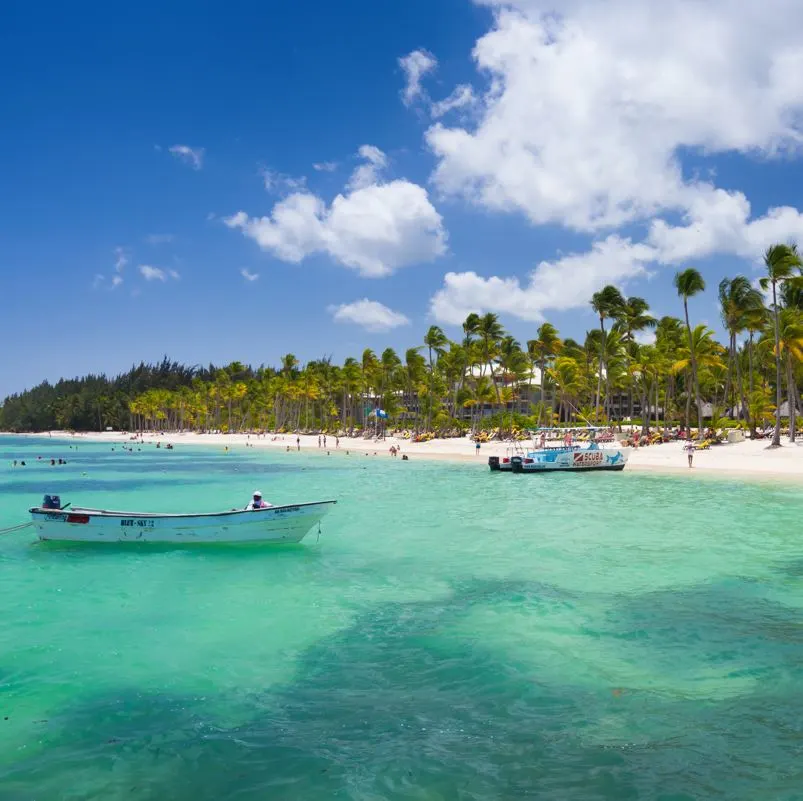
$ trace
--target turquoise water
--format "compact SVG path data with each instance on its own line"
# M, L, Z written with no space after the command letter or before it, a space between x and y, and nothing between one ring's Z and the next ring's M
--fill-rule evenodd
M0 538L0 799L174 801L322 799L454 801L532 799L801 799L803 791L803 491L794 488L635 474L523 477L493 475L477 466L358 457L182 447L129 454L108 446L1 438L0 443L0 527L18 523L46 491L83 505L170 511L217 510L245 504L256 487L275 503L335 497L341 502L324 522L321 538L287 550L60 545L34 542L28 530ZM67 467L36 463L36 455L68 458ZM26 468L10 468L12 458L26 458Z

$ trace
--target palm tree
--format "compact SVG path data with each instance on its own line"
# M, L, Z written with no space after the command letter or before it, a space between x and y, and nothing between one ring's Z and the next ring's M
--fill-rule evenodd
M556 385L560 402L559 409L565 409L565 420L569 421L572 417L574 412L574 402L583 390L584 384L581 365L572 357L559 356L555 361L553 366L550 370L550 376Z
M630 362L636 345L634 335L647 329L654 329L657 324L657 320L647 313L650 305L643 298L632 296L626 299L618 314L615 327L621 332L625 350L625 368L629 375ZM631 382L627 392L629 397L629 417L633 417L633 388Z
M739 390L741 406L749 426L753 431L753 427L741 374L741 366L737 346L737 335L749 327L750 317L763 309L763 299L760 292L754 288L746 277L740 275L732 279L725 278L720 282L718 290L722 321L730 337L729 347L728 370L725 394L725 405L728 405L728 387L731 381L733 368L735 367L736 377L735 383Z
M539 409L537 425L541 425L541 411L546 403L547 366L561 351L563 345L559 337L557 329L551 323L543 323L537 331L537 339L527 341L527 352L533 367L537 366L540 372L541 394L542 405Z
M698 415L698 435L702 438L703 426L703 412L700 391L695 350L693 346L692 335L692 329L690 325L688 310L688 299L705 290L705 282L698 270L689 268L676 274L674 278L674 285L679 296L683 300L685 320L688 337L688 344L690 355L691 376L694 389Z
M480 323L480 316L475 313L470 313L462 325L464 336L463 346L467 348L471 345L475 337L479 333Z
M498 345L504 335L504 329L498 319L498 315L491 313L487 313L480 318L477 328L477 332L480 342L483 361L480 374L484 376L486 366L490 369L492 382L496 391L497 403L500 403L499 389L495 379L494 359L496 358Z
M773 245L765 252L764 261L768 275L761 279L761 286L765 291L771 287L772 291L772 308L774 328L776 379L776 399L775 426L770 448L780 447L782 388L782 362L780 342L780 311L778 301L778 285L782 284L796 275L803 265L795 245Z
M796 441L796 416L798 404L798 396L795 377L795 365L803 362L803 313L795 307L789 307L781 310L779 317L779 343L782 357L785 357L787 372L787 400L789 412L790 430L789 438L791 443Z
M424 345L428 348L429 386L430 404L429 402L426 426L426 430L429 430L431 419L432 408L431 397L433 394L434 385L435 365L433 361L433 350L438 357L445 351L448 339L441 328L433 325L429 329L425 335L424 340Z
M612 285L608 285L592 296L591 305L599 317L601 336L599 347L597 390L595 400L595 424L598 420L598 417L602 386L602 379L605 362L605 355L606 334L604 320L610 317L614 317L620 313L625 304L624 298L619 290Z

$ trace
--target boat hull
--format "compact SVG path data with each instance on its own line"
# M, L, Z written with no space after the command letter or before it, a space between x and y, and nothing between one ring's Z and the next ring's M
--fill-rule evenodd
M517 455L503 461L496 457L490 457L489 462L490 471L506 471L517 474L526 473L580 472L603 471L619 472L625 469L629 455L629 450L621 448L569 447L558 449L547 449L531 452L525 456Z
M32 521L40 540L76 542L212 544L256 543L288 544L301 542L328 512L335 501L271 507L257 510L224 512L216 514L176 515L141 514L78 508L63 510L31 509Z

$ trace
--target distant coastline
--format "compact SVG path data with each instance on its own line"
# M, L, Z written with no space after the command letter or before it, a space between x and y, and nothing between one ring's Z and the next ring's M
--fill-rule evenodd
M803 444L785 444L781 449L767 450L767 440L747 441L740 443L719 445L695 455L694 469L686 466L682 442L674 442L639 448L631 454L626 473L650 472L694 476L715 476L754 480L774 479L803 485ZM349 457L391 458L389 448L394 447L411 460L446 461L475 465L486 468L488 456L503 456L511 444L504 442L483 443L478 456L474 442L468 437L437 439L419 443L391 436L383 440L341 437L339 449L334 437L327 434L327 446L318 448L318 435L300 434L301 453ZM299 452L295 434L269 434L261 436L243 434L175 433L144 433L144 442L149 445L204 446L230 450L259 449L295 453ZM38 433L18 433L2 432L1 436L18 436L116 444L130 444L132 434L117 431L71 433L64 430Z

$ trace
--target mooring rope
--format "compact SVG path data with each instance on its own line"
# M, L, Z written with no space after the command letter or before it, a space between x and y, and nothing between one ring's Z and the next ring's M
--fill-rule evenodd
M33 525L33 521L29 521L29 522L10 527L4 529L0 529L0 535L2 535L10 533L24 529Z

